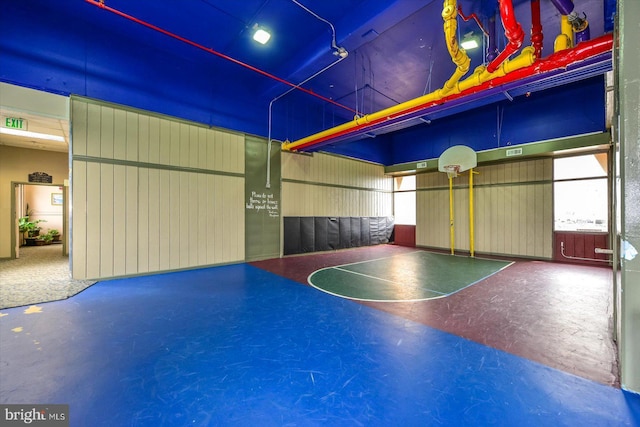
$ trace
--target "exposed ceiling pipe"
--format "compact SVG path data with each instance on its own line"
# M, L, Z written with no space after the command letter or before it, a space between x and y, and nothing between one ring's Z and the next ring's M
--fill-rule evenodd
M445 83L441 90L443 94L453 91L460 79L468 72L471 61L464 49L460 49L457 38L457 19L458 9L456 0L445 0L442 12L442 17L444 21L444 28L445 40L448 50L453 62L458 66L453 74Z
M345 54L343 55L341 54L337 60L327 66L306 79L297 85L271 100L269 104L268 111L268 135L267 158L267 171L266 188L270 188L271 184L270 179L271 160L272 126L272 109L274 102L280 99L291 92L324 72L329 69L343 60L347 58L346 50L344 50Z
M524 38L524 33L520 24L516 19L512 2L511 0L499 0L500 14L502 22L508 42L504 49L498 55L487 67L487 72L492 73L507 59L514 53L519 50L522 45Z
M483 66L478 67L472 76L460 83L460 78L468 72L470 64L470 59L464 50L459 47L457 40L457 16L458 10L456 0L445 0L442 12L444 34L447 47L453 62L458 66L453 74L445 83L442 88L428 94L369 115L358 117L353 121L316 134L291 143L283 143L283 149L292 150L306 145L309 141L329 136L336 132L350 132L350 129L364 126L368 123L383 121L389 117L394 116L423 103L436 102L440 101L448 95L457 94L464 90L505 74L510 71L530 65L534 61L532 48L526 49L514 61L504 61L521 46L524 35L521 26L515 19L511 0L500 0L501 17L510 43L489 65L486 70ZM488 67L494 67L491 71Z
M467 22L472 19L474 20L483 34L483 50L485 45L489 45L491 38L489 33L481 22L476 13L472 13L468 16L464 15L461 5L458 5L458 12L459 16L463 19L463 21ZM490 47L487 47L487 54L489 51ZM494 50L497 52L497 49ZM495 32L495 27L494 30Z
M476 22L481 31L483 32L484 36L488 37L489 36L487 31L482 24L479 19L476 13L471 13L470 15L466 16L464 14L461 6L459 4L458 6L458 13L463 20L463 21L467 22L472 19Z
M88 3L115 14L119 16L180 41L246 68L257 73L299 90L322 100L352 112L356 111L331 99L318 94L310 90L299 86L258 68L238 60L215 50L207 47L152 24L118 10L110 7L104 4L104 0L84 0Z
M321 21L324 22L330 26L332 33L332 37L331 46L334 51L334 55L343 57L347 57L347 52L345 48L337 45L336 40L336 32L335 28L331 22L323 18L302 4L296 0L290 0L316 18Z
M488 63L492 61L498 56L498 51L496 43L495 28L496 25L495 20L495 16L489 17L488 26L488 44L486 54L486 59Z
M333 54L340 58L312 75L300 83L281 94L270 101L268 109L268 128L267 151L266 183L265 185L266 189L271 187L271 181L270 176L271 172L271 168L272 118L272 108L274 103L302 85L308 82L348 57L348 53L346 49L337 45L336 42L336 33L335 28L332 23L318 15L297 1L295 0L291 0L297 5L319 20L328 24L332 31L332 39L331 46L334 50Z
M576 44L590 39L590 34L589 25L585 14L581 17L574 11L574 4L572 0L550 0L562 15L562 19L563 27L568 27L567 29L563 28L562 33L557 37L561 38L563 37L570 40L562 40L556 39L556 43L558 44L556 51L573 45L573 39L571 31L575 32L576 36Z
M543 34L542 30L541 17L540 0L531 0L531 13L532 19L531 38L531 43L534 48L534 54L536 58L542 58L543 38Z
M434 99L428 95L399 105L362 118L288 144L283 144L283 149L289 150L308 151L323 145L396 123L426 114L430 108L449 103L459 103L467 102L481 94L488 91L500 91L502 86L513 84L519 81L536 78L542 78L547 74L564 71L567 67L585 62L589 60L611 52L613 44L612 34L608 34L598 38L582 43L574 48L555 53L528 66L508 70L506 74L500 75L474 85L466 87L458 93L453 93L438 99ZM501 68L509 65L511 61L506 61ZM534 50L531 48L531 57Z

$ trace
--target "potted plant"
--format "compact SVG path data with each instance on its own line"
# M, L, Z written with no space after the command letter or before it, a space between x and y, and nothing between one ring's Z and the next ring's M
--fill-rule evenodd
M38 219L40 220L30 221L29 216L19 218L19 230L23 235L26 233L25 241L28 246L33 245L36 237L38 236L41 229L42 228L37 225L42 222L46 222L46 220Z
M40 241L44 242L42 244L46 245L51 244L53 240L53 236L49 233L44 233L46 234L40 235L38 236L36 241L37 243L36 242L37 246L39 241Z
M52 236L52 240L53 242L57 242L61 240L61 236L58 230L56 229L50 229L48 232L48 234Z
M42 228L37 225L42 222L46 222L46 220L38 219L40 220L30 221L28 217L21 217L19 220L19 228L20 232L26 232L28 237L34 237L38 236L39 232Z

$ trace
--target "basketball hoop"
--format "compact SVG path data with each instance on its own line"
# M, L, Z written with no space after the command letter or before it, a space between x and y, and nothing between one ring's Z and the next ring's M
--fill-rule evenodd
M446 172L449 178L456 178L458 174L460 171L460 165L446 165L442 168L444 172Z

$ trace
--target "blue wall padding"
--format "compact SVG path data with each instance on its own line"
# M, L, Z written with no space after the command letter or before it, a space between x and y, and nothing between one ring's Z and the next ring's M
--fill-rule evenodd
M332 250L388 243L393 237L394 222L393 218L383 217L284 217L283 223L284 227L284 246L283 251L284 255Z

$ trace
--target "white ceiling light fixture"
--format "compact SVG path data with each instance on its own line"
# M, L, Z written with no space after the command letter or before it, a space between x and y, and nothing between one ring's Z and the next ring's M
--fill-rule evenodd
M256 24L254 27L255 31L253 35L253 39L259 43L264 45L265 44L270 40L271 36L271 34L263 28L259 27Z
M0 133L9 135L18 136L29 138L41 139L46 140L61 142L65 142L65 138L61 136L41 133L21 130L8 128L0 127Z
M460 45L463 49L468 50L474 49L479 47L479 45L477 39L473 36L473 32L468 32L470 33L465 34L462 41Z

